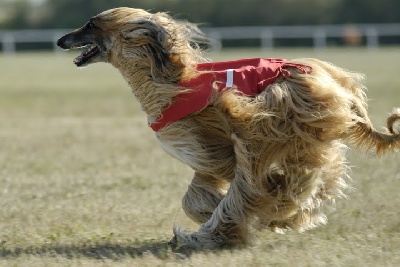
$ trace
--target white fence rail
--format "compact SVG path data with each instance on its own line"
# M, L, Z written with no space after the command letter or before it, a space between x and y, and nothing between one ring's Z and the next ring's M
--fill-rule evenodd
M369 48L375 48L380 46L380 37L400 37L400 23L398 24L365 24L343 25L296 26L273 26L269 27L265 26L229 27L203 28L204 32L213 39L213 48L216 50L222 49L222 40L261 39L261 47L265 49L270 49L274 47L274 41L277 39L312 39L314 48L321 49L327 47L327 38L343 38L350 34L355 34L357 38L365 38L365 45ZM55 51L59 51L56 45L56 40L63 35L71 30L68 29L56 29L52 30L0 30L0 41L3 53L13 53L17 50L16 47L17 43L52 43Z
M377 48L380 44L379 39L380 37L395 36L400 37L400 24L356 24L352 25L331 25L309 26L291 26L251 27L232 27L210 28L205 28L204 30L215 42L216 49L220 49L222 40L243 39L261 39L261 47L269 49L274 47L274 39L312 39L314 48L323 48L327 47L327 38L339 38L352 37L347 35L359 35L354 37L365 37L366 41L366 46L370 48Z
M57 40L66 33L70 31L65 29L55 30L42 30L6 30L0 31L0 43L2 43L2 51L5 53L14 53L16 50L16 43L52 43L55 51L59 50L56 44Z

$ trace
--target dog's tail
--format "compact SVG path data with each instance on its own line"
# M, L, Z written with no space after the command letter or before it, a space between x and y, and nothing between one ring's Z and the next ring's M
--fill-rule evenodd
M362 83L364 76L360 74L354 73L337 67L332 64L314 59L308 59L303 63L307 65L310 64L314 68L322 67L333 79L339 86L352 95L349 106L353 115L352 125L349 131L347 131L346 139L353 143L359 148L363 148L368 150L375 149L378 156L388 152L396 150L400 150L400 108L395 108L387 119L387 128L382 131L379 131L375 129L368 115L367 108L366 97L364 91L365 87Z
M353 142L359 147L366 148L367 150L375 148L377 155L381 155L388 152L400 149L400 108L395 108L392 113L388 116L387 121L387 128L385 132L381 132L375 129L372 124L370 120L363 108L359 109L355 108L357 115L362 118L362 121L357 122L353 129L348 137L349 140Z

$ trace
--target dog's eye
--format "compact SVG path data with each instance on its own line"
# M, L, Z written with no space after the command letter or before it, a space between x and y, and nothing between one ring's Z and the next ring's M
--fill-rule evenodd
M95 28L95 26L90 20L86 25L87 28Z

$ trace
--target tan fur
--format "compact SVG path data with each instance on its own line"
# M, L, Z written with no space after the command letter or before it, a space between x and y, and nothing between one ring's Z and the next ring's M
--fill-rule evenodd
M280 78L262 93L254 98L238 95L234 89L215 94L209 106L203 110L169 125L156 133L158 140L165 151L194 169L194 177L182 201L184 210L191 219L201 224L197 232L189 233L179 228L174 229L174 245L185 245L196 248L213 248L225 245L247 244L251 228L262 229L267 228L279 232L290 229L304 231L327 221L322 209L324 203L344 196L348 168L345 157L346 141L368 150L376 148L377 155L400 149L399 129L394 127L400 120L400 109L395 109L388 119L388 131L384 133L376 131L368 118L362 75L344 70L329 63L314 59L297 59L290 62L305 64L312 67L313 71L309 75L290 67L291 77ZM178 81L196 76L195 65L203 60L196 42L204 38L194 25L177 21L164 13L151 14L140 9L119 8L101 13L93 18L94 25L102 31L97 36L107 40L106 61L117 67L128 83L150 121L154 121L173 100L174 96L188 90L177 85Z

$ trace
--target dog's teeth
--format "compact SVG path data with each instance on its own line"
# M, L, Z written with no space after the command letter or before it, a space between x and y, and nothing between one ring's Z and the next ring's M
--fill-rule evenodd
M74 59L74 63L79 66L80 66L83 64L98 53L100 51L97 45L93 44L87 44L79 48L84 48L84 49L78 57Z

